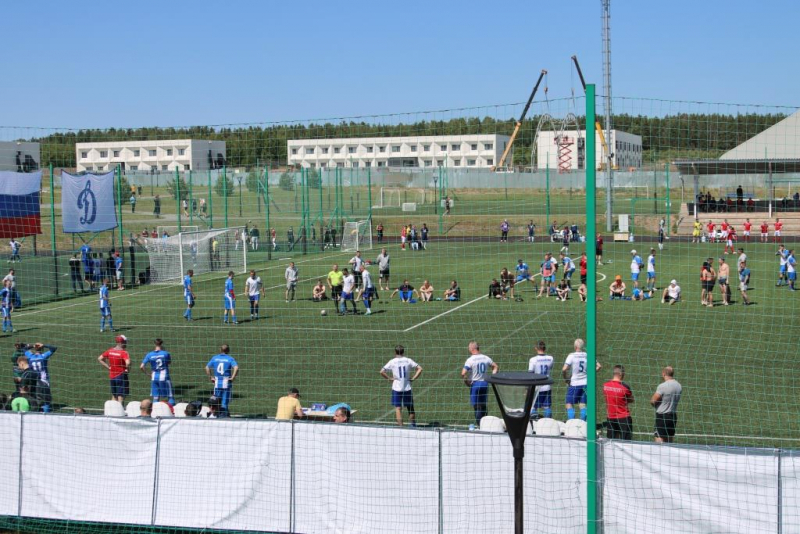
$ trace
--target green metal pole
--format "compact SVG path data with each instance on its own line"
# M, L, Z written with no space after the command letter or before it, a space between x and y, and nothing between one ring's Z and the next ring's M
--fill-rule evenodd
M545 171L546 177L546 226L548 233L550 226L549 222L550 220L550 207L551 209L550 200L550 178L549 155L549 151L546 158L547 162Z
M176 166L175 173L175 183L176 205L177 223L178 233L181 233L182 229L182 225L181 224L182 220L181 205L181 201L180 180L178 168Z
M50 189L51 211L51 249L53 257L54 267L54 283L55 295L58 296L59 292L59 279L58 268L57 249L55 227L55 207L54 184L54 168L52 162L49 167L50 175Z
M597 315L596 260L596 191L596 166L588 163L586 170L587 257L587 279L588 283L587 300L587 328L586 339L587 361L587 399L588 403L587 420L587 534L595 534L597 525L597 445L596 441L597 397L596 391ZM587 84L586 89L586 125L595 125L595 84ZM596 152L596 140L594 135L586 135L586 162L595 162Z
M671 208L670 185L669 163L665 163L666 194L666 223L665 234L668 235L670 234L671 220L670 218L671 214Z
M190 220L190 226L194 226L193 222L194 210L193 186L193 174L191 170L189 172L189 198Z
M227 179L226 168L227 167L223 166L223 185L224 207L224 228L229 228L228 221L228 202Z
M269 186L269 171L265 166L264 173L264 185L263 190L265 210L266 220L266 232L269 237L269 241L267 249L268 251L268 260L272 260L272 236L270 222L270 209Z
M211 173L208 169L207 179L208 185L207 197L208 195L209 224L209 228L213 228L213 199L211 181Z
M307 228L306 205L306 188L308 173L308 169L301 169L301 205L302 209L301 222L301 233L303 244L302 250L304 255L307 251Z
M368 219L370 222L370 226L372 223L372 200L371 189L372 185L371 180L371 168L367 168L368 196Z
M121 184L121 169L118 164L116 169L117 179L117 188L118 192L117 195L119 199L118 211L119 217L119 251L121 255L123 251L124 242L123 231L123 213L122 206L123 202Z

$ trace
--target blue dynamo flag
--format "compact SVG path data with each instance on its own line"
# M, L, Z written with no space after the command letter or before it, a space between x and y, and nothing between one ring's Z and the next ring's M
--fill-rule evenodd
M113 171L102 175L87 174L83 175L72 175L62 171L62 209L63 229L64 233L99 232L116 228L118 225L114 200L115 173Z
M0 171L0 238L17 238L41 233L40 210L40 195L42 172L25 173Z

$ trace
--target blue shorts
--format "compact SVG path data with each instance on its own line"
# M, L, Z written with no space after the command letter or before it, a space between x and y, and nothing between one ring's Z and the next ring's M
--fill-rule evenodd
M573 405L578 404L586 404L587 401L586 386L569 386L567 391L565 403Z
M374 296L375 291L374 287L369 287L371 288L365 288L362 295L363 300L368 300L372 297Z
M255 302L255 303L259 302L260 298L260 294L255 294L257 295L249 295L249 298L250 302Z
M556 282L556 276L555 274L551 274L549 278L550 282L552 283Z
M111 310L110 306L108 307L101 307L100 309L101 317L106 317L111 315Z
M130 394L129 382L129 378L128 373L122 373L122 374L110 379L111 395L115 397L124 397Z
M173 390L171 380L165 380L163 381L151 381L151 395L155 401L161 398L173 399Z
M530 280L533 277L529 276L523 276L519 275L521 276L517 276L515 282L517 283Z
M347 301L348 300L353 301L354 299L354 292L346 293L343 292L341 296L341 300Z
M631 277L633 281L638 281L639 275L639 273L631 273Z
M195 300L193 296L191 295L187 295L185 296L185 300L186 302L188 307L193 307L195 304Z
M213 395L220 399L222 408L227 410L232 394L232 388L214 388Z
M784 265L780 265L780 271L781 273L785 273L787 270L787 268L785 264Z
M648 270L647 275L648 280L651 279L656 278L656 273L654 272L649 271Z
M393 407L404 407L413 408L413 400L412 391L394 391L393 389L391 402Z
M224 309L227 310L234 310L235 308L235 299L232 298L228 296L224 296Z
M567 271L566 271L564 275L566 279L571 279L572 276L575 271L575 269L571 269Z
M552 405L552 390L543 391L539 393L534 403L533 409L550 408Z
M470 390L470 401L472 406L479 405L477 404L486 405L488 402L488 383L484 381L479 381L473 383Z
M796 275L797 275L796 271L794 272L789 272L788 275L788 279L793 281L796 280Z
M411 300L411 299L413 295L413 291L400 291L399 294L401 300L406 301Z
M5 307L0 308L0 313L2 314L2 318L9 318L11 314L11 308L7 307L3 306Z

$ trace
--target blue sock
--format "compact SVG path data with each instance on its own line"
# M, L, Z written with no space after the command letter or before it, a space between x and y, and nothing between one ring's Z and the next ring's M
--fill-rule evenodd
M43 404L41 408L42 412L47 413L51 412L51 408L49 404Z
M189 314L189 310L188 309L184 312L183 316L184 318L188 318Z
M588 420L587 419L587 412L586 408L581 408L580 411L580 419L584 421Z
M550 408L545 408L544 411L544 417L547 418L551 418L552 416L552 409Z
M370 309L371 305L369 299L364 299L364 304L365 308Z
M105 325L105 318L101 318L100 325L101 330L104 329Z
M113 319L111 318L109 318L108 323L109 324L109 328L113 329Z
M232 318L233 323L234 322L237 322L235 313Z
M190 319L192 318L192 314L191 309L187 309L186 316L189 320Z
M575 411L574 408L567 408L567 419L574 419L575 415Z

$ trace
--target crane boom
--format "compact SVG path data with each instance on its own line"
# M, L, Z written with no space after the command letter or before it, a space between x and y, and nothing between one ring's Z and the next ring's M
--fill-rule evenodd
M601 125L599 121L595 121L595 128L597 132L601 142L603 148L604 154L607 158L610 158L610 154L603 130ZM573 55L571 58L573 61L580 79L584 92L586 91L586 83L576 55Z
M512 134L508 142L498 163L492 170L503 167L521 127L524 120L535 96L542 80L547 73L547 71L543 69L534 87L524 108L523 109L519 119L516 123Z

